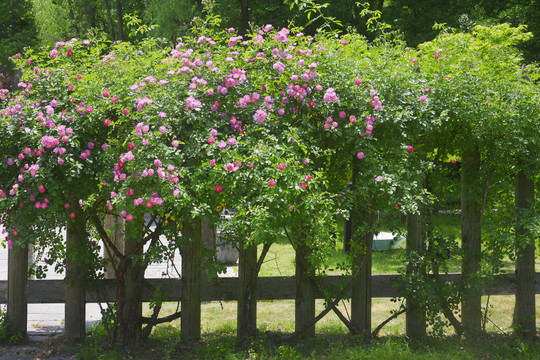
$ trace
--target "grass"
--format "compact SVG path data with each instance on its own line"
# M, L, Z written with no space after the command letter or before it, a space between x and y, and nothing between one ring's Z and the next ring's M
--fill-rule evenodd
M317 338L288 343L273 340L276 334L288 334L294 332L294 300L261 301L257 303L257 323L260 335L248 348L238 349L236 342L236 301L202 303L202 342L193 346L180 345L180 320L157 327L151 337L151 346L132 358L151 359L372 359L540 359L540 343L523 341L513 336L511 326L514 303L514 296L492 296L489 300L488 321L486 325L487 334L473 339L455 336L451 328L446 329L446 338L430 337L422 341L409 341L405 336L405 316L401 315L386 325L379 334L380 338L369 345L362 344L362 339L349 335L348 330L332 311L316 324ZM293 249L287 242L273 244L261 269L260 276L293 276L295 256ZM403 245L396 249L373 253L373 274L396 273L404 268L405 260L405 249ZM97 337L90 337L79 352L79 359L121 359L117 349L109 348ZM372 329L391 315L391 311L400 307L392 299L374 298L372 305ZM458 215L441 215L432 217L435 228L452 237L459 238L460 219ZM338 244L327 264L330 269L334 269L338 263L346 261L347 257L341 250L342 244ZM176 303L164 303L162 316L172 312L176 309ZM450 271L460 271L460 259L450 260ZM350 313L350 304L345 301L339 304L340 310L346 315ZM324 309L323 300L316 300L316 313ZM506 269L513 270L513 262L506 258ZM540 311L540 296L536 296L537 312ZM330 270L329 274L339 274L338 270ZM488 297L483 297L484 306ZM540 327L540 317L536 324Z

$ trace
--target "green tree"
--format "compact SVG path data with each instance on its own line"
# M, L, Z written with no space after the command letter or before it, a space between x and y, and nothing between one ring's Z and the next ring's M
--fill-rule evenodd
M0 27L3 29L0 32L0 68L12 69L13 64L9 61L9 57L20 51L26 46L30 46L36 43L36 29L32 12L32 6L29 0L5 0L0 3Z

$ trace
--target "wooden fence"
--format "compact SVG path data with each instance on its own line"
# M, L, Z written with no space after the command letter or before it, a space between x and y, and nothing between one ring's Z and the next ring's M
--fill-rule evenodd
M27 280L27 303L65 303L66 297L67 284L62 280ZM257 300L281 300L294 299L296 295L296 277L283 277L258 277L256 294ZM200 297L202 301L237 301L239 297L239 278L219 278L209 281L202 280ZM372 298L388 298L405 296L399 286L401 275L394 274L372 275ZM483 295L514 295L516 291L516 279L514 274L496 275L492 284L485 284L482 291ZM86 303L107 302L116 302L116 280L110 280L101 280L98 284L99 290L86 290ZM182 301L182 279L148 279L150 284L161 289L162 293L167 296L167 301ZM340 276L329 276L320 279L323 286L327 289L337 291L344 278ZM0 303L7 303L7 297L8 281L4 280L0 282ZM439 275L439 280L459 283L461 274ZM535 293L540 295L540 273L536 273L535 280ZM153 293L146 288L143 292L143 301L149 301ZM316 298L323 298L322 294L316 291Z
M26 291L26 303L66 303L67 284L62 280L27 280ZM257 281L256 300L283 300L296 298L297 280L294 276L289 277L260 277ZM208 281L202 280L200 286L200 301L236 301L240 299L240 278L218 278ZM373 275L371 278L372 298L387 298L405 296L399 286L401 275L393 274L386 275ZM493 281L485 282L482 291L482 295L513 295L517 291L515 274L502 274L494 277ZM116 290L117 282L113 279L108 280L101 280L94 289L86 289L85 297L87 303L103 302L116 302ZM182 279L147 279L152 286L160 289L169 301L182 301ZM337 292L345 279L341 276L320 277L320 284L326 289ZM0 281L0 303L8 303L8 281ZM459 283L462 274L456 273L439 276L440 281ZM540 273L535 273L535 294L540 294ZM152 292L146 289L143 293L143 301L149 301L152 296ZM200 306L192 308L199 314L191 314L200 319ZM322 294L317 290L314 298L323 298ZM72 324L71 327L76 327L80 324ZM80 322L79 318L74 320ZM193 336L197 338L196 332Z

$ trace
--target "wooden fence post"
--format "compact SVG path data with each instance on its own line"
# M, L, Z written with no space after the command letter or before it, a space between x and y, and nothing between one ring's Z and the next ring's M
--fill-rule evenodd
M523 172L518 172L515 177L515 188L516 226L516 262L515 267L517 291L515 298L515 307L513 323L516 332L522 336L528 338L534 338L536 334L535 291L535 245L533 236L527 226L527 222L533 219L534 209L534 180L529 177Z
M184 221L182 231L183 245L181 250L182 262L182 294L181 309L182 313L181 320L181 340L185 343L196 341L200 339L201 317L200 287L201 283L201 219L189 221Z
M357 200L351 212L351 244L353 272L354 276L352 283L351 304L351 323L355 327L365 336L371 336L371 317L372 295L371 276L372 278L372 251L374 234L371 229L375 221L376 209L375 198L367 199L357 195ZM357 185L358 177L361 172L361 165L353 155L352 160L353 167L352 182L353 189Z
M257 274L255 273L257 261L257 245L250 245L240 244L239 249L239 266L238 270L239 284L239 298L237 306L237 332L238 338L242 341L256 335L257 329L257 311L256 284Z
M365 336L371 335L371 316L372 294L371 282L372 272L372 247L374 234L369 232L358 235L353 235L354 242L355 244L352 249L353 253L353 269L358 272L355 277L352 283L351 306L351 323ZM353 234L358 230L358 218L353 221Z
M66 291L65 316L65 333L66 339L70 342L80 341L85 337L85 325L86 320L85 305L85 291L84 278L85 276L81 259L83 258L84 242L88 241L88 237L86 229L86 218L80 213L78 217L67 222L66 237L66 277L68 284Z
M299 245L296 251L296 263L295 267L296 285L295 308L295 331L299 331L305 328L315 317L315 296L316 288L311 278L314 273L310 267L307 259L309 255L309 250L306 245ZM313 324L304 331L301 337L304 338L315 336L315 324Z
M121 216L113 215L106 215L104 219L104 228L108 233L110 239L118 249L120 252L124 254L124 243L125 221ZM110 260L105 271L105 279L116 279L113 262L117 266L119 263L119 259L113 255L112 250L108 249L107 245L103 243L104 251L103 258Z
M16 331L25 335L27 331L27 285L28 263L28 247L19 247L13 244L13 248L8 252L8 288L7 311L7 316L9 321L14 326Z
M423 249L423 243L424 235L423 230L422 217L420 213L407 213L407 237L406 241L407 263L407 274L421 270L418 263L412 262L410 256L411 252L421 252ZM406 324L406 333L409 338L418 338L426 336L426 321L425 312L423 308L415 304L414 299L407 299Z
M461 189L462 214L461 219L462 248L464 252L462 263L462 280L466 284L463 290L464 297L461 311L462 323L468 332L473 333L480 332L482 315L481 306L481 288L476 279L480 270L481 252L481 203L478 189L474 189L478 184L480 173L481 156L477 145L472 148L464 150L462 154Z

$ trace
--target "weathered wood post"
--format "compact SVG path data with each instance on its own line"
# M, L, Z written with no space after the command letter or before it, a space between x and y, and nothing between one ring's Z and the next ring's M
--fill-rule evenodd
M257 245L249 245L242 242L239 246L239 266L238 270L239 284L239 298L237 306L237 332L238 338L242 341L256 335L257 329L257 312L256 285L257 275L256 271L257 259Z
M121 216L113 215L106 215L104 219L104 228L107 232L111 241L117 248L121 253L125 253L124 250L124 243L125 221ZM105 279L112 279L116 278L114 269L119 263L119 259L114 255L112 250L108 248L107 244L104 244L104 258L110 260L105 271Z
M462 280L466 284L463 290L464 297L461 311L462 323L469 333L476 333L481 331L481 321L482 317L481 304L481 288L476 278L480 270L481 252L481 215L482 209L478 186L480 173L481 157L478 146L476 144L471 148L464 149L462 155L461 184L461 201L462 205L461 224L462 246L464 254L462 262Z
M515 197L516 219L516 261L515 268L517 287L513 325L516 332L527 339L536 337L535 289L535 247L534 238L527 226L534 216L534 180L524 172L520 171L515 175Z
M357 271L352 283L351 308L351 323L365 336L369 336L371 332L371 311L372 301L371 297L372 293L371 283L372 271L372 250L374 233L370 232L363 232L359 229L361 220L358 214L353 215L353 245L352 249L353 253L353 271ZM367 214L368 218L372 218L372 214Z
M417 253L423 251L423 242L424 236L422 218L421 213L408 213L406 218L407 224L406 252L407 254L407 274L421 270L418 263L413 262L411 258L411 253L415 252ZM406 323L406 333L409 338L418 338L426 336L426 318L424 309L416 304L415 303L414 299L408 298L407 300Z
M28 246L19 247L14 244L8 253L8 285L7 316L9 321L14 326L16 331L25 335L27 331L27 291L28 257Z
M65 333L66 339L70 342L80 341L84 338L86 317L85 308L85 287L84 280L85 276L82 262L85 242L89 241L86 226L86 218L80 214L76 218L67 222L66 235L66 278L67 282L65 310Z
M182 289L181 312L182 310L181 323L181 340L185 343L196 341L200 339L201 319L201 299L200 295L201 275L201 219L195 219L191 221L184 221L183 225L182 234L183 241L181 250L182 264L182 280L181 285Z
M131 336L135 338L131 339L124 339L123 343L128 343L139 344L141 339L139 338L141 334L142 324L140 321L142 316L142 281L144 278L144 268L142 262L143 248L138 245L142 239L141 230L132 235L127 234L124 243L124 253L129 259L123 275L123 285L124 309L120 315L127 331L123 336ZM144 223L134 224L139 226L142 231Z
M309 263L308 258L310 250L305 244L300 244L296 250L295 273L296 285L295 308L295 331L297 332L305 328L312 322L315 317L315 296L316 288L312 279L314 272ZM315 336L315 324L313 324L304 331L301 336L303 338L311 337Z
M371 229L375 221L375 199L370 199L366 200L357 195L357 202L351 212L351 248L353 259L353 276L351 302L351 323L365 336L371 336L371 323L372 289L371 285L372 269L372 250L374 234ZM353 157L353 174L352 183L353 187L357 186L357 178L361 171L360 166L355 157ZM360 201L365 201L365 203L360 203Z

